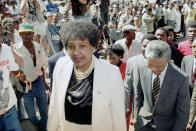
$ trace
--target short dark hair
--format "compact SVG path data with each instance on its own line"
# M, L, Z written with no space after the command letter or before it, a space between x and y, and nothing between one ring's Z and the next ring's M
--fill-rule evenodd
M192 21L188 23L188 28L191 28L194 27L192 28L196 27L196 21Z
M158 40L158 38L153 34L148 34L144 35L141 41L142 44L145 39L152 41L150 40Z
M152 11L152 9L153 8L150 7L146 8L146 11Z
M174 28L171 26L164 26L164 27L167 31L171 31L174 32Z
M60 33L61 35L61 39L65 47L67 47L68 40L71 39L69 38L83 40L88 39L90 43L93 47L96 47L97 44L99 39L99 32L98 27L89 20L85 18L80 18L82 19L75 19L66 23L64 23L61 27Z
M19 23L20 25L19 20L13 20L13 23L17 23L19 26Z
M109 55L115 54L119 56L119 57L123 57L124 51L123 47L122 46L117 44L118 45L110 45L106 50L106 54Z
M137 15L133 18L135 19L136 18L141 19L143 18L139 15Z
M168 38L169 34L168 30L167 30L163 27L159 27L155 32L156 34L156 31L161 30L165 32Z

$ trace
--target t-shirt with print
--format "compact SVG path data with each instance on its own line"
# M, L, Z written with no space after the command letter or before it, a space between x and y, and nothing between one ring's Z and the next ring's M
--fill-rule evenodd
M0 112L4 110L8 110L13 106L17 104L17 101L14 90L13 89L10 81L9 79L11 70L12 71L14 71L18 70L18 66L15 62L15 60L12 52L10 47L4 44L1 45L0 54Z

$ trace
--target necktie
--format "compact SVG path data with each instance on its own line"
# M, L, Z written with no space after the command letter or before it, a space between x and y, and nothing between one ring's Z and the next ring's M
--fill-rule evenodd
M153 99L152 98L153 102L153 106L154 106L158 97L160 89L160 80L158 75L154 80L153 83L152 95Z

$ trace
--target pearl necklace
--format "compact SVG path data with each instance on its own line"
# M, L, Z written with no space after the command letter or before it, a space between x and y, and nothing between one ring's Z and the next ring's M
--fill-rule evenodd
M81 72L78 70L77 69L74 65L74 72L77 80L79 80L79 81L88 77L92 71L94 67L94 58L92 58L91 64L88 69L84 72Z

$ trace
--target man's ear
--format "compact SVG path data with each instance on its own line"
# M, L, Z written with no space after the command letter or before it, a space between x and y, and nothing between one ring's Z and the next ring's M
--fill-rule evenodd
M122 59L123 59L123 55L118 56Z
M168 58L168 64L171 60L171 58Z

